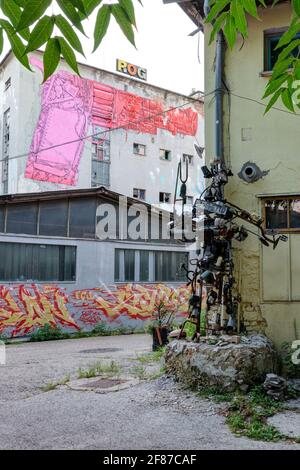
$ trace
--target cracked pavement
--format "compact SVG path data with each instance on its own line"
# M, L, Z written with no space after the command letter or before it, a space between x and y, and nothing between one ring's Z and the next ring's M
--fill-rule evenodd
M192 393L182 388L169 377L164 376L157 379L142 381L136 385L121 391L101 394L90 391L75 391L63 385L46 392L41 390L42 386L60 381L70 373L71 379L77 379L78 367L85 368L96 362L109 363L113 360L122 367L123 373L130 373L134 367L144 367L152 372L159 369L160 365L148 365L137 361L137 356L143 356L151 351L151 338L147 335L116 336L45 342L7 345L7 365L0 368L0 449L118 449L125 450L147 449L168 450L183 449L300 449L300 445L285 442L275 443L260 442L241 437L234 436L229 430L221 413L223 405L217 405L208 400L198 398Z

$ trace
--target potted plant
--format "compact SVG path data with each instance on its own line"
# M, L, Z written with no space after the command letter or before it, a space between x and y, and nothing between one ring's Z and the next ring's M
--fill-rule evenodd
M175 309L166 304L163 300L159 299L155 304L155 310L154 310L151 323L148 326L148 330L151 335L152 333L153 342L152 346L152 350L155 351L167 344L168 344L168 335L172 329L172 325L175 313Z

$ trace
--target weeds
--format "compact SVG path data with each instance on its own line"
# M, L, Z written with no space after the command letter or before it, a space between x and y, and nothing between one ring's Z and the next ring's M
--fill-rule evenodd
M96 363L90 366L88 369L84 370L80 368L78 370L78 377L79 379L84 378L89 378L96 377L102 374L113 375L119 375L121 371L121 367L113 361L112 360L110 364L108 364Z
M30 335L30 342L47 341L62 339L69 339L70 335L67 333L62 332L62 329L52 327L48 324L38 329Z
M146 368L143 366L133 366L131 370L133 375L140 380L146 380L148 377L146 372Z
M66 385L70 380L70 374L69 374L64 377L64 378L57 382L53 383L51 382L42 387L41 388L42 391L46 392L54 390L59 386Z
M271 441L275 442L286 437L279 432L276 428L267 424L267 418L282 410L282 404L278 402L266 395L262 385L252 387L247 395L243 395L236 392L224 392L212 387L205 387L197 392L198 397L208 398L216 402L228 402L226 413L226 421L231 431L240 436L242 435L249 438L257 440Z
M152 353L146 354L147 355L137 357L137 359L139 362L147 364L155 362L160 362L164 355L166 350L166 347L161 347L156 351Z

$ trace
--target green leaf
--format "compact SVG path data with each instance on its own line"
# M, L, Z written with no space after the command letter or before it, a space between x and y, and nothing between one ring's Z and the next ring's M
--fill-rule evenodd
M25 53L31 52L36 50L49 40L52 34L54 26L54 21L53 17L50 17L46 15L37 23L31 33Z
M82 24L82 20L79 14L78 14L76 10L69 0L57 0L58 5L68 18L71 22L81 33L85 35L84 28L83 30Z
M43 57L44 69L44 82L54 73L60 61L60 54L61 52L60 43L57 37L55 37L48 40Z
M226 21L224 28L224 34L226 38L230 48L232 49L235 43L237 35L236 26L234 20L232 16L228 15Z
M213 25L213 29L212 29L209 41L209 45L213 42L217 33L221 28L225 20L229 14L228 12L223 12L216 20Z
M273 106L277 101L278 99L281 95L282 90L280 87L279 91L278 89L274 95L273 95L268 104L266 107L264 114L266 114Z
M124 34L134 47L135 47L135 41L134 32L131 24L128 18L128 17L120 5L114 4L112 6L111 4L111 9L112 13Z
M22 11L20 7L14 0L1 0L1 8L5 16L7 16L10 20L13 26L16 28L19 22L21 17ZM28 40L30 35L30 32L28 28L23 29L25 30L20 31L20 35L26 40Z
M244 9L252 16L258 19L259 19L256 2L255 0L243 0Z
M293 103L290 92L291 91L287 88L286 88L282 91L281 96L282 101L286 108L293 112L295 112L294 106Z
M81 43L78 37L69 22L61 15L57 15L55 18L55 23L71 46L80 53L84 56L84 54Z
M296 59L292 56L290 56L290 57L278 63L278 61L275 65L272 72L272 80L274 80L280 76L284 72L285 72L291 68L293 64L292 64Z
M86 12L86 15L89 16L94 10L97 6L99 6L102 1L103 0L83 0L84 7Z
M4 42L3 33L3 28L0 28L0 55L3 51Z
M271 95L272 94L288 79L289 75L290 74L286 73L274 80L273 81L272 77L268 83L265 93L263 96L263 99Z
M286 47L283 50L279 55L277 61L278 62L279 62L286 58L294 49L300 45L300 39L295 39Z
M212 22L213 19L220 14L225 7L232 1L230 0L216 0L215 4L213 6L210 11L205 20L205 23L209 23Z
M26 2L26 0L14 0L15 3L19 6L23 8L25 6Z
M36 21L40 19L46 10L51 4L53 0L27 0L23 11L20 18L19 22L17 26L17 30L20 31L27 27L31 25Z
M78 68L76 57L72 49L63 37L58 37L59 42L62 55L70 67L74 70L76 74L80 76L80 74Z
M94 48L93 52L98 48L101 42L107 31L110 22L111 14L111 9L109 5L105 5L99 9L95 25L94 36Z
M244 38L248 37L248 33L247 22L244 9L240 1L238 0L233 0L231 4L231 13L234 19L236 26L236 27L241 33Z
M86 16L86 12L85 7L83 1L84 0L70 0L70 1L74 7L78 9L82 14Z
M281 37L276 47L276 49L278 49L289 43L293 40L295 36L300 30L300 23L293 23L289 28Z
M119 3L127 15L132 25L133 24L136 28L136 22L134 6L132 0L119 0Z
M12 49L15 56L28 70L33 71L30 67L27 55L24 55L25 51L25 47L21 40L15 31L13 27L8 21L1 19L0 20L0 26L2 26L6 33Z
M300 0L292 0L292 7L297 16L300 17Z

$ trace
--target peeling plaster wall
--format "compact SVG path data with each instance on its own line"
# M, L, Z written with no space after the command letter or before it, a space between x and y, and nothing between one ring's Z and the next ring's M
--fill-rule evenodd
M224 98L225 128L225 157L234 174L228 185L226 195L227 199L251 212L261 214L261 202L256 196L260 194L300 193L300 166L299 151L300 145L299 118L272 110L264 117L264 108L258 104L247 100L242 100L232 95ZM248 239L241 244L236 244L236 270L241 266L242 281L241 285L242 309L245 324L248 330L265 331L278 347L284 341L291 341L300 337L300 298L289 301L264 301L262 279L266 272L272 286L274 298L286 276L284 261L288 253L288 247L282 249L287 253L271 252L262 261L262 250L273 250L262 248L256 238L250 235ZM291 12L290 3L285 3L268 10L260 9L261 22L248 17L249 37L244 44L239 39L232 52L226 52L225 70L227 84L232 93L261 101L268 78L259 76L263 69L264 45L264 30L289 25ZM209 96L205 104L205 133L207 162L214 156L214 103ZM209 27L206 27L205 85L207 94L214 89L214 45L208 47ZM253 183L249 184L241 180L238 176L243 164L248 161L256 163L262 171L270 171L267 175ZM290 279L299 284L300 280L298 268L291 268ZM299 251L295 250L294 257L299 257Z
M178 160L184 153L195 155L187 193L192 196L198 194L204 183L200 169L203 163L196 154L194 148L195 140L204 147L204 128L203 105L197 101L172 92L165 90L112 73L81 65L80 70L83 79L109 86L125 94L131 93L146 100L150 100L161 105L163 109L179 106L189 100L189 104L182 109L190 108L198 117L198 125L195 137L192 132L188 136L179 132L175 135L168 130L159 127L156 134L121 129L112 132L110 136L111 143L110 152L111 159L110 168L110 189L131 196L134 188L146 189L146 200L150 203L159 203L159 192L166 192L174 194L174 190ZM11 141L10 156L29 152L41 109L41 90L42 73L33 66L34 73L29 72L10 55L2 69L1 76L3 84L9 76L12 82L11 90L4 93L2 98L15 112L11 117ZM24 192L32 192L70 188L63 184L27 178L25 173L27 157L10 161L9 172L9 193ZM91 186L91 162L92 146L91 141L85 140L78 170L78 177L74 188L85 188ZM141 157L133 155L133 142L147 145L147 157ZM168 162L159 159L159 148L164 148L171 151L172 161ZM63 62L58 70L71 73L67 65ZM41 61L41 54L36 53L31 56ZM88 127L88 134L93 133L92 125ZM123 116L126 120L131 116ZM131 178L123 178L125 174ZM0 121L2 123L3 112Z

